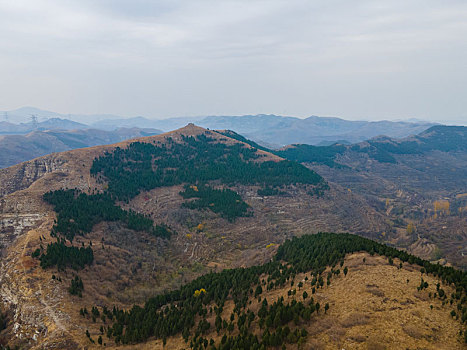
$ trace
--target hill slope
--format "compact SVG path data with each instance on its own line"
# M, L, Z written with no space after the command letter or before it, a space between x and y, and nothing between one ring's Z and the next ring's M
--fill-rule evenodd
M386 216L373 208L361 197L338 185L328 184L314 171L243 142L240 137L188 125L184 128L170 133L50 155L0 170L0 215L2 254L0 277L0 293L7 315L7 328L3 333L7 342L34 348L78 348L92 345L85 332L97 343L101 325L106 333L109 326L116 332L107 342L109 346L115 343L121 326L104 322L115 309L130 310L133 304L143 305L151 296L164 295L183 286L205 288L196 278L211 272L219 272L227 268L262 266L275 256L276 247L290 237L322 231L346 231L370 237L381 238L380 232L388 231L389 223ZM435 310L436 318L444 322L442 339L449 338L457 345L461 339L450 336L459 330L460 324L445 318ZM337 257L332 254L324 254L319 267L324 268ZM144 340L139 330L126 340L130 342ZM301 337L326 344L326 333L313 338ZM316 267L303 265L297 273L310 273ZM271 290L288 293L282 284ZM179 334L174 332L173 344L177 344ZM434 277L427 277L432 288ZM417 319L424 320L423 312ZM241 288L243 294L250 288Z
M0 155L0 168L4 168L16 164L41 156L56 152L61 152L73 149L113 143L128 139L159 134L160 130L150 129L125 129L124 128L109 132L92 129L70 130L57 130L35 131L25 135L6 135L0 136L0 147L3 151Z
M439 260L445 262L444 258L462 268L467 268L466 246L467 238L465 230L467 201L464 194L467 190L467 127L435 126L417 135L403 139L378 138L354 145L335 145L324 147L305 145L293 145L275 153L280 156L301 162L318 171L327 181L348 187L354 193L364 196L375 209L391 218L394 224L386 234L391 235L393 244L406 247L428 259Z

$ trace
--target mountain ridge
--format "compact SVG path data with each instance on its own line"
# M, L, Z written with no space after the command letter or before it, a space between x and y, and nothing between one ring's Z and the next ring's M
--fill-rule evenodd
M296 143L318 144L324 142L328 143L339 140L345 140L351 143L360 142L379 135L386 135L392 137L404 137L418 133L437 123L418 121L405 122L401 121L354 121L333 117L324 117L312 116L304 118L266 114L235 116L213 116L181 117L161 119L152 119L139 116L129 118L125 118L109 115L94 115L85 116L81 115L63 114L27 108L22 113L22 122L29 121L31 114L44 118L65 118L84 122L93 127L110 131L119 127L127 127L154 128L166 131L177 129L190 122L194 122L203 127L214 129L229 129L244 135L257 142L278 148L284 145ZM15 111L5 112L14 115Z

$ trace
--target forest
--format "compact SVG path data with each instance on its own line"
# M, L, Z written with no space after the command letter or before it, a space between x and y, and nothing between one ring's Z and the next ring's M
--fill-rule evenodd
M347 150L346 146L337 144L328 146L318 146L303 144L296 144L273 152L277 155L284 158L302 163L306 162L309 163L314 163L323 164L333 168L343 168L345 166L335 162L336 156L343 153Z
M203 184L201 185L186 185L180 195L186 199L197 198L194 200L183 203L182 206L191 209L208 209L219 214L224 218L231 222L232 222L238 217L243 217L251 215L248 211L249 206L244 202L239 194L229 189L214 189L211 187Z
M104 221L120 221L126 224L127 228L139 231L145 231L157 236L161 236L165 238L170 238L170 231L166 230L156 229L152 220L148 217L131 210L127 211L116 205L114 200L109 193L105 192L88 195L75 189L61 190L48 192L44 194L44 200L54 206L54 209L57 214L57 218L52 230L53 235L61 234L69 240L72 241L75 235L83 235L92 231L92 228L98 223Z
M404 262L420 265L422 274L429 273L438 277L445 283L454 285L457 292L449 297L458 304L459 319L463 323L467 322L467 273L452 268L430 263L407 253L359 236L348 234L318 233L288 240L278 248L277 254L272 261L263 265L248 268L228 269L218 273L210 273L202 276L177 290L156 296L148 300L143 307L136 305L126 311L114 307L108 318L112 320L114 325L107 327L107 336L117 342L126 344L142 342L151 337L162 339L181 333L193 349L242 349L247 343L250 348L260 349L281 344L285 342L296 343L303 342L307 335L306 331L300 330L300 326L309 321L312 313L318 313L322 308L304 293L303 302L293 301L285 304L283 299L269 302L265 297L257 314L248 309L248 298L260 298L264 289L270 290L291 283L298 272L305 272L312 277L309 281L314 288L323 288L325 279L330 283L331 276L338 273L335 268L338 263L341 268L346 254L359 251L386 256L391 264L397 258ZM220 344L215 344L202 337L211 327L224 334ZM221 315L226 300L233 300L235 305L234 312L229 319L222 319ZM249 326L253 320L258 320L261 331L260 335L253 333ZM449 298L439 285L437 296L444 301ZM216 321L211 325L206 319L207 314L216 313ZM331 274L323 273L328 265L335 271ZM239 335L233 337L230 333L236 328L240 331ZM330 305L325 305L324 312L328 309ZM344 276L349 271L345 267Z
M257 190L257 194L260 196L277 196L286 195L287 193L287 192L279 190L278 188L273 188L269 186L264 187L266 188L261 188Z
M40 264L43 269L46 269L55 265L59 270L64 270L69 267L75 270L83 269L87 265L91 265L94 259L93 251L91 247L83 247L67 246L64 239L57 238L57 242L51 243L48 244L45 252L40 257Z
M168 137L166 143L150 143L134 142L124 149L118 148L94 160L90 173L100 181L108 183L108 192L118 200L130 200L141 192L164 186L205 183L215 180L227 185L241 184L246 185L268 185L274 187L301 184L318 186L325 183L322 177L313 171L296 162L285 160L276 162L272 161L253 162L261 157L255 148L248 148L238 143L229 146L203 134L195 137L189 136L182 136L183 143L176 142Z
M173 233L169 227L163 224L156 226L150 218L131 210L126 211L119 207L108 193L87 194L75 189L46 192L43 197L45 201L53 205L57 216L50 235L57 238L57 242L48 244L45 252L41 254L40 248L32 253L32 257L39 258L43 269L55 266L61 271L69 267L76 270L82 269L86 265L91 265L94 259L92 247L76 247L66 245L65 238L72 242L76 235L84 235L90 232L95 225L103 221L121 221L130 229L147 232L155 236L168 239Z

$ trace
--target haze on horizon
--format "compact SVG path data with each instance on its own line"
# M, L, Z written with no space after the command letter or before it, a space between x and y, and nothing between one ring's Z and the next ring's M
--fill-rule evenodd
M459 0L359 1L252 0L218 1L182 1L108 0L101 1L29 0L0 0L0 110L9 110L24 106L33 106L62 113L91 114L107 113L125 116L142 115L149 118L203 115L274 114L297 116L335 116L353 120L373 120L414 118L445 123L465 124L467 119L467 2Z

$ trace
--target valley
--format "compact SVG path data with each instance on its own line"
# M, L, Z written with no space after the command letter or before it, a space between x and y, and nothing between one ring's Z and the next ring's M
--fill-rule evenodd
M467 202L463 194L467 186L467 132L465 127L447 127L437 126L418 135L403 139L380 138L352 146L340 146L318 147L303 145L292 146L277 154L301 161L322 175L327 181L340 185L361 196L377 211L387 216L391 223L389 231L385 231L381 239L407 249L429 260L438 260L442 263L449 262L463 269L467 268L467 258L464 251L467 240L465 208Z

